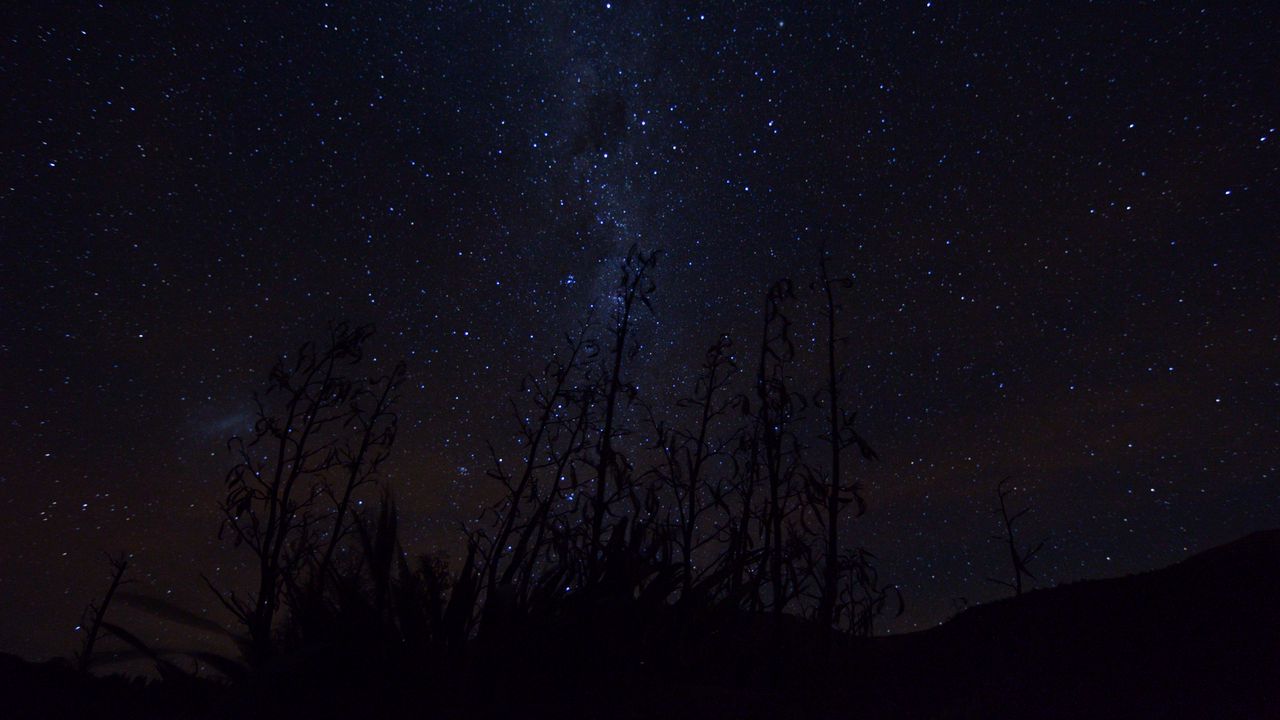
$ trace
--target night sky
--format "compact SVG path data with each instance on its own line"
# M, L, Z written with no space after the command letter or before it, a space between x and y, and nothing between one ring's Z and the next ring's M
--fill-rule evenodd
M391 474L411 551L457 550L460 524L493 497L484 440L505 443L513 430L504 399L608 289L630 244L661 249L653 314L643 316L638 381L652 403L666 403L720 331L750 348L767 283L786 275L807 286L824 244L832 267L857 278L843 302L860 427L883 461L856 465L871 507L848 531L880 558L882 577L900 584L909 606L894 632L936 624L957 606L1006 594L983 578L1006 570L993 513L995 482L1014 474L1027 537L1052 537L1036 566L1043 585L1152 569L1256 529L1280 526L1280 393L1278 12L1261 2L1228 9L1188 4L1030 2L995 11L976 3L729 5L608 2L505 5L375 2L64 3L7 3L0 13L0 250L0 649L34 658L71 652L81 607L105 589L106 551L132 551L141 587L214 613L199 572L233 585L246 558L215 539L229 436L250 426L252 394L275 357L343 318L377 323L376 363L406 360L410 374ZM819 333L812 307L794 313L804 356Z

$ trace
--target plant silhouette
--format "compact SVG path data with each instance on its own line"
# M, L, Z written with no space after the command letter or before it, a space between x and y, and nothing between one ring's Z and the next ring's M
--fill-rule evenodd
M1015 489L1010 485L1012 477L1005 477L998 484L996 490L998 505L996 512L1000 515L1003 533L999 535L992 535L990 539L1000 542L1007 547L1013 577L1012 581L988 577L988 581L1014 590L1015 596L1022 596L1024 589L1024 578L1032 580L1036 579L1029 569L1029 565L1042 550L1048 538L1042 539L1029 549L1023 549L1019 544L1016 534L1016 523L1032 509L1027 507L1017 511L1011 511L1008 505L1008 499Z
M640 314L656 315L658 254L634 248L621 260L604 312L587 314L540 370L525 376L511 401L517 454L489 445L498 497L465 535L464 558L455 572L442 555L411 557L404 548L396 502L381 473L397 436L396 399L405 374L403 363L382 374L368 374L364 352L374 331L370 325L335 324L324 342L308 342L277 360L255 402L257 418L250 434L227 442L234 461L227 475L220 534L251 559L255 583L247 590L207 585L241 627L226 629L160 598L129 594L129 604L170 622L231 637L241 650L240 660L205 651L156 650L135 636L127 641L173 676L194 682L202 666L269 703L302 685L385 683L401 689L423 682L460 704L472 693L498 708L538 693L548 668L585 678L584 693L603 699L629 677L656 672L689 683L754 681L779 689L819 659L813 639L829 649L832 633L869 635L898 593L875 573L873 554L845 543L835 528L846 505L865 508L858 486L841 472L841 453L855 444L866 459L877 455L853 428L844 372L839 367L835 291L852 283L828 276L825 261L808 295L784 279L767 288L754 349L743 358L730 335L716 335L692 374L687 395L663 406L642 394L636 381L650 330ZM792 317L813 307L826 319L826 386L817 392L795 387ZM804 434L825 422L828 463L820 466ZM504 668L518 655L528 670L515 677ZM197 662L194 670L180 670L179 654Z

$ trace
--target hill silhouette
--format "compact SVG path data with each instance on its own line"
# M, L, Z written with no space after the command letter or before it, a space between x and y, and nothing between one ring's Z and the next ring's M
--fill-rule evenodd
M1165 569L1112 579L1081 581L971 608L938 627L921 633L872 640L864 655L879 688L882 710L909 710L935 717L1280 717L1280 531L1270 529L1206 551Z
M539 646L526 648L545 662L489 657L463 677L444 670L453 694L434 681L382 679L374 684L320 686L304 677L270 679L280 693L207 682L131 681L78 674L66 663L29 663L12 656L0 656L0 687L11 717L268 717L282 713L340 717L361 708L404 717L509 716L517 712L527 717L838 717L1040 718L1177 717L1280 718L1280 531L1272 529L1211 549L1165 569L1113 579L1081 581L971 608L935 629L894 637L841 637L823 661L817 659L809 624L791 616L776 624L763 615L679 616L675 607L664 621L636 629L626 608L562 618L526 635ZM571 638L586 630L621 637L615 648L631 659L592 675L573 659ZM661 653L697 654L721 673L682 678Z

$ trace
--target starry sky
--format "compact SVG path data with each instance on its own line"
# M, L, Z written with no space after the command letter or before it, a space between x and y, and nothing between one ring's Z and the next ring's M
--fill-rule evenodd
M1266 5L1027 2L1000 9L967 2L756 4L594 3L252 2L7 3L0 13L0 416L0 649L34 658L71 652L81 607L105 588L105 551L130 550L142 588L215 613L198 573L233 583L246 559L215 539L228 437L251 423L251 395L275 357L342 318L378 324L371 362L408 362L401 434L389 472L412 551L455 548L460 524L493 496L483 441L511 435L504 399L608 288L630 244L663 250L636 380L656 403L683 388L702 349L724 331L751 345L764 290L774 278L812 279L820 246L856 283L843 302L860 427L884 460L859 467L871 510L849 528L906 596L909 612L886 628L899 632L936 624L959 605L1004 594L983 578L1005 570L992 513L996 481L1014 474L1028 536L1051 536L1037 567L1043 585L1152 569L1256 529L1280 526L1280 355L1277 10ZM795 311L802 356L820 333L815 312Z

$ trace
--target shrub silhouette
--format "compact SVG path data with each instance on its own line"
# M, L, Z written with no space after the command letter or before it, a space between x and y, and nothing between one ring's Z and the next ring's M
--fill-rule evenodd
M285 601L295 610L314 610L334 587L342 591L343 577L335 568L335 551L362 527L354 506L358 491L379 481L379 470L396 438L396 417L391 409L404 374L403 363L384 376L367 378L349 374L362 361L364 344L373 333L372 326L333 326L327 345L304 343L292 356L284 355L270 371L267 392L253 397L258 413L250 438L232 437L227 443L237 461L226 476L227 493L220 507L224 519L219 534L229 533L237 546L245 546L254 557L257 573L256 590L245 597L209 585L223 605L245 626L251 644L250 663L267 662L275 652L275 615Z
M1029 565L1037 556L1043 548L1048 538L1042 539L1029 549L1023 549L1018 542L1016 531L1016 523L1032 509L1027 507L1017 511L1011 511L1008 505L1008 499L1015 489L1009 485L1013 478L1005 477L997 485L996 492L998 503L996 510L1001 519L1002 535L993 535L989 538L1006 546L1013 575L1012 581L988 577L988 581L1014 590L1015 596L1022 596L1024 589L1024 578L1032 580L1036 579L1029 569Z
M261 701L299 696L299 687L381 686L394 704L410 701L394 694L426 686L443 708L484 698L495 708L547 692L548 672L587 679L574 688L600 699L629 678L658 673L681 682L780 687L821 662L835 632L868 635L898 595L879 579L869 551L845 544L835 527L845 506L864 503L839 466L842 451L855 444L868 459L875 454L853 429L837 355L835 287L848 285L823 273L808 296L784 279L767 289L754 350L740 358L733 338L721 334L710 343L684 397L667 406L654 405L631 379L648 340L640 315L655 313L657 254L633 249L622 261L604 313L587 315L543 368L524 377L511 404L516 423L515 455L489 446L498 498L465 536L465 558L455 572L441 556L410 557L402 543L396 503L379 472L396 439L395 403L405 367L372 377L362 368L372 326L334 325L326 342L304 344L272 366L265 391L255 396L257 419L250 435L228 441L235 462L227 474L221 533L252 557L256 581L248 592L209 586L243 630L218 629L240 643L241 662L207 653L187 652ZM828 323L826 387L817 393L794 387L797 361L791 318L816 296ZM192 627L206 621L160 600L137 598L134 604ZM824 421L830 453L826 466L810 455L805 433ZM509 672L512 657L523 657L521 673Z

